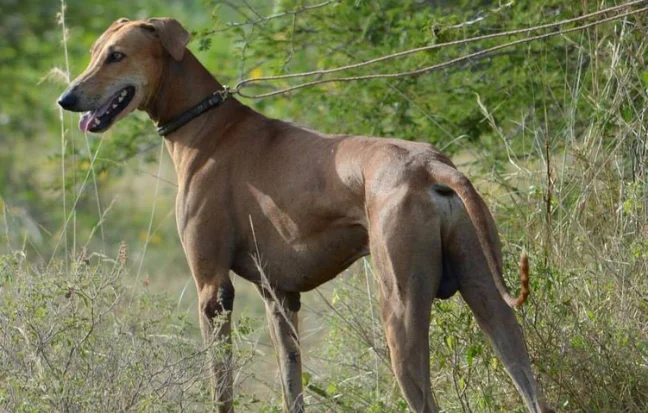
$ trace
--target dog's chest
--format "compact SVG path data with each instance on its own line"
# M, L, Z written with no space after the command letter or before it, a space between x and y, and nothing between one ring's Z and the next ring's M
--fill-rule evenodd
M359 225L349 225L330 228L324 231L288 242L277 242L276 238L265 237L257 233L255 239L237 251L232 269L239 275L254 283L262 284L267 282L284 291L297 292L309 291L332 279L358 259L368 254L368 237L365 228Z

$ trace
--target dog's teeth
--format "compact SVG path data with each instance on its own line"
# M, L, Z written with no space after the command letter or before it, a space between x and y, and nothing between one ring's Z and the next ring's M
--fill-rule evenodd
M113 104L112 107L114 110L118 105L117 104Z
M127 91L125 90L122 91L120 96L123 97L125 97L127 95Z
M100 124L100 120L96 118L94 120L94 124L96 125Z
M125 97L121 97L121 95L118 99L118 102L122 102L124 98Z

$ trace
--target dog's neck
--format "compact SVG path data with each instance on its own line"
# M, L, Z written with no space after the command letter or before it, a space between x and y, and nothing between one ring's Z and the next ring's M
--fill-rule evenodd
M149 103L143 108L156 125L162 125L176 118L192 108L215 91L221 90L222 86L188 49L182 60L177 62L168 56L162 70L159 83L155 88L155 95L151 97ZM229 124L242 120L251 110L232 97L228 97L226 101L218 107L211 109L190 121L165 137L167 147L176 167L177 173L181 174L180 170L192 157L208 157L213 150L226 138L225 133Z
M164 124L177 117L191 108L215 91L222 89L222 86L196 58L190 51L186 50L184 57L181 61L176 61L167 56L163 65L159 82L154 93L145 109L152 121L159 125Z

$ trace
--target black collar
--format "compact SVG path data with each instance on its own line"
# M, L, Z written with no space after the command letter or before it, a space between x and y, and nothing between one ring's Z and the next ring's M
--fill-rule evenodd
M163 125L157 127L157 133L163 137L173 132L210 109L220 106L230 95L229 90L227 86L223 86L223 89L216 91L193 107L189 109L179 116Z

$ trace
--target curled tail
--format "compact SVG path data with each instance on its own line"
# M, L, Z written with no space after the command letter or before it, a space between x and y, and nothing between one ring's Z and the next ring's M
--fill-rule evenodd
M529 266L527 254L523 252L520 259L520 277L522 285L520 295L515 298L511 296L503 278L500 266L497 261L495 247L489 236L489 227L486 212L479 201L479 196L472 184L463 174L451 166L439 162L435 162L429 166L432 177L436 182L449 186L460 197L474 226L477 237L482 249L495 284L500 294L509 306L514 308L519 307L525 302L530 292L528 272Z

